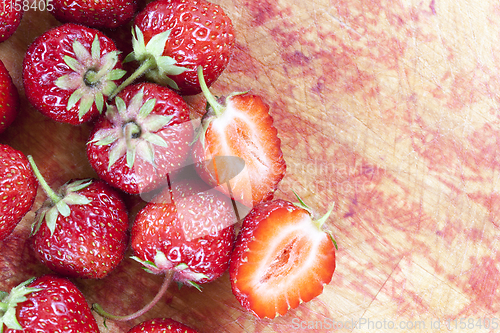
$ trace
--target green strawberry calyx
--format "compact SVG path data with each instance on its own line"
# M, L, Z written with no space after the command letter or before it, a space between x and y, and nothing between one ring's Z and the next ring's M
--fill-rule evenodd
M43 290L39 288L33 288L27 287L34 279L34 277L24 282L13 288L10 293L0 292L0 333L3 333L3 329L4 325L10 329L19 330L23 330L23 327L20 325L16 316L16 308L17 304L27 301L27 295L34 292Z
M333 203L329 210L322 216L317 219L313 219L313 224L320 230L322 230L327 233L330 239L334 245L337 250L338 250L338 246L336 240L335 240L331 231L325 230L323 230L323 226L330 216L335 206L335 203ZM309 213L310 217L311 216L315 215L311 207L309 207L295 191L292 191L296 197L298 201L297 203L294 203L295 206L305 210Z
M132 256L131 258L136 261L140 263L144 266L143 269L149 273L156 274L164 273L170 271L174 272L176 276L176 281L189 285L201 290L200 286L197 282L208 278L205 274L192 271L186 263L175 264L169 260L162 251L157 250L157 252L153 260L155 261L143 260L136 256Z
M115 97L115 105L108 105L106 116L114 126L98 130L89 144L102 145L110 145L109 153L108 171L121 157L125 156L127 166L132 170L137 156L156 167L155 160L155 151L154 146L168 147L169 146L163 137L156 133L169 124L173 117L163 115L151 114L156 104L156 98L151 98L144 101L144 88L133 96L128 106L125 103L119 96Z
M71 213L70 205L86 205L91 203L91 200L78 192L92 184L93 180L89 179L79 180L63 185L57 193L48 185L34 161L33 157L31 155L27 157L35 175L48 198L42 206L37 212L37 218L32 226L31 235L33 235L37 233L44 222L44 220L52 235L54 233L59 215L67 218Z
M95 103L96 107L101 114L103 112L105 100L117 87L115 82L123 77L127 71L120 69L114 69L119 59L119 51L114 51L108 52L101 56L101 48L98 36L96 35L91 46L90 52L77 39L73 43L73 50L75 58L65 55L63 58L65 64L74 71L60 77L55 81L55 85L61 89L73 91L68 101L67 110L74 108L79 101L78 114L80 120L87 114Z
M175 90L179 90L177 83L169 77L181 74L190 69L178 65L176 60L172 57L163 55L171 30L168 30L155 35L146 44L143 33L137 25L132 28L132 45L133 51L125 57L124 62L137 61L140 65L135 72L130 75L112 94L110 98L113 98L124 88L129 85L140 76L145 75L149 79L158 84L170 87Z

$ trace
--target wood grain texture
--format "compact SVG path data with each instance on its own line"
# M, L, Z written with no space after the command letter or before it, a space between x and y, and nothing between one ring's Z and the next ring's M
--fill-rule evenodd
M337 271L322 295L275 320L257 320L241 308L231 293L227 274L200 292L187 288L175 289L141 321L156 316L171 317L204 332L326 332L317 325L338 321L358 324L338 331L387 332L378 323L425 322L426 327L415 327L411 332L446 332L445 320L493 318L500 312L500 254L497 249L500 239L500 126L499 110L500 97L500 6L496 1L442 0L407 1L371 0L213 0L221 5L232 19L237 33L237 45L230 65L211 90L218 95L250 89L268 101L282 144L288 172L275 196L292 200L292 188L319 213L325 212L332 202L336 203L333 216L327 224L339 244ZM84 156L85 142L91 126L73 127L52 122L30 107L24 96L21 78L21 61L28 44L46 29L59 24L48 13L27 11L16 35L0 45L0 57L10 71L22 97L22 110L14 125L0 137L0 141L34 156L50 184L60 185L70 178L95 176ZM152 298L162 279L142 272L137 263L127 259L111 276L101 281L74 280L91 303L97 302L120 315L135 311ZM35 213L30 212L11 237L0 243L0 290L7 290L31 276L48 271L33 259L26 238ZM109 321L107 330L97 318L102 332L125 332L140 320L120 324ZM188 98L194 116L199 115L203 100L198 96ZM489 332L475 324L473 332ZM34 210L41 204L43 196L40 192ZM441 328L431 328L431 323L439 320Z

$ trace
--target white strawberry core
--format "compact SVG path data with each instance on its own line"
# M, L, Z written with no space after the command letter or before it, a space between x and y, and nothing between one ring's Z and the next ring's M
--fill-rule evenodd
M309 275L314 271L314 267L321 264L320 248L325 240L325 233L314 226L309 215L307 215L297 222L281 229L279 235L272 238L273 242L263 246L267 250L261 260L257 261L256 265L260 265L255 270L250 282L256 292L266 298L279 296L285 290L290 291L296 287L300 287L295 283L302 278ZM278 287L276 283L285 284Z
M228 99L226 108L224 112L211 122L212 131L216 131L219 137L225 137L225 140L221 140L222 148L227 156L231 156L232 152L239 149L232 148L234 147L243 146L247 147L241 152L247 152L246 156L238 156L245 160L245 163L252 163L256 173L261 175L269 173L271 162L262 152L267 150L260 145L260 140L258 136L259 131L253 120L246 114L238 110L234 105L230 99ZM246 129L238 129L243 123ZM230 134L235 136L229 137Z

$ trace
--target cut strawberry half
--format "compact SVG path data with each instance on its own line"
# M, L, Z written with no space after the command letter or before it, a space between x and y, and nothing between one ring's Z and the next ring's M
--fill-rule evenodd
M279 315L283 315L290 309L296 308L303 302L308 302L322 293L324 284L328 284L331 280L335 267L335 242L329 233L322 230L322 226L331 211L318 220L313 220L310 210L302 205L297 205L281 199L256 205L245 218L231 259L230 274L233 293L241 304L245 308L261 318L274 318Z
M193 146L193 159L197 164L197 171L205 181L248 207L272 199L279 183L285 175L286 165L281 149L281 141L278 136L278 131L273 125L273 119L269 112L269 107L260 96L248 93L234 93L223 99L216 100L204 83L201 69L199 68L199 79L204 94L210 106L207 112L202 118L201 125L198 129L198 139ZM233 170L242 168L232 159L221 159L225 156L232 156L240 158L244 164L241 173Z

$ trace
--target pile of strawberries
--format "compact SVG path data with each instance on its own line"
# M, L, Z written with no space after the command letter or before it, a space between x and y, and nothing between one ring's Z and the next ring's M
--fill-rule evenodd
M66 277L101 279L119 265L131 245L135 259L151 274L163 274L166 279L156 298L139 312L122 317L107 313L97 304L92 308L102 316L114 320L130 320L148 312L173 281L197 288L218 278L228 269L233 293L243 307L259 318L274 318L321 294L324 284L330 283L335 267L335 240L323 227L331 211L318 218L298 196L298 204L272 198L285 173L286 167L279 138L267 105L260 97L248 92L236 92L218 99L209 90L230 61L236 38L231 21L220 6L201 0L155 0L140 8L134 0L119 0L95 2L55 0L51 12L62 24L42 34L29 46L23 62L23 81L26 97L36 110L56 121L76 125L91 121L93 129L87 143L87 158L100 179L71 179L59 189L52 189L44 179L33 158L4 144L0 144L0 241L9 241L8 236L33 205L39 187L48 199L37 209L29 240L36 257L55 273L24 282L7 293L0 291L0 331L98 332L98 327L84 297ZM0 61L0 132L9 126L17 115L19 97L6 69ZM150 320L133 328L130 332L195 332L183 324L164 318ZM132 52L125 56L103 29L119 29L131 21ZM6 6L0 24L0 42L12 35L21 21L22 11ZM206 97L207 107L201 119L191 119L184 97L200 93ZM131 222L123 196L139 196L145 204Z

